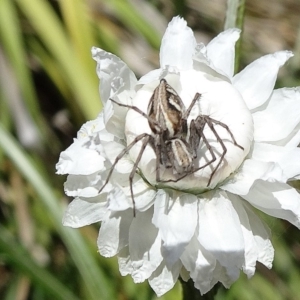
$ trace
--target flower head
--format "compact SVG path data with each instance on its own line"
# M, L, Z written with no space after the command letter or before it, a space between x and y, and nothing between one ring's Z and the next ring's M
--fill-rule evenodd
M180 275L185 280L191 278L202 294L207 292L219 281L227 288L238 278L241 269L250 278L254 273L257 260L271 269L274 254L268 228L254 213L252 206L272 216L287 220L300 228L300 195L286 183L300 175L300 149L296 147L300 141L300 88L286 88L273 90L279 68L292 56L292 52L284 51L264 56L251 64L238 74L234 75L234 47L240 33L238 29L230 29L220 34L207 45L197 44L192 31L181 18L175 17L170 23L163 38L160 53L160 69L154 70L138 80L130 69L117 57L98 48L92 48L93 57L97 63L97 73L101 82L100 93L104 108L97 118L83 125L72 145L61 154L57 167L57 174L69 174L65 187L66 194L75 198L67 208L63 222L65 226L78 227L102 221L98 242L99 251L104 256L118 256L121 275L130 274L135 282L142 282L147 279L157 294L161 295L171 289ZM159 86L173 97L167 98L168 110L161 107L153 121L149 116L149 103L161 103L156 93ZM176 132L170 113L171 105L181 125ZM186 169L179 163L189 161ZM167 82L168 88L163 87L161 79Z

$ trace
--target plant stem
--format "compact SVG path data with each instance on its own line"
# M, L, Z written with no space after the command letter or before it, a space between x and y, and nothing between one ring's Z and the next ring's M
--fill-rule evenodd
M229 0L227 1L227 5L226 18L224 28L225 30L231 28L238 28L242 30L243 30L244 21L245 9L245 4L246 0ZM236 45L235 66L235 72L237 72L239 68L240 54L240 50L242 38L242 35L241 38L237 41Z

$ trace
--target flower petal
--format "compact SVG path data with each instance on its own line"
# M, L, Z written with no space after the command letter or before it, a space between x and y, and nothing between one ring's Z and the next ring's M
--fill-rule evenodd
M96 197L99 193L99 188L101 187L96 184L100 181L100 177L97 172L96 174L86 175L68 175L67 180L64 185L64 190L66 194L66 195L74 197L85 197L89 198L92 197Z
M83 147L85 142L81 140L81 141L74 139L74 143L68 148L60 154L59 161L56 166L57 170L57 174L64 174L85 175L89 175L103 169L104 165L104 157L98 152L94 150L85 148Z
M252 159L259 161L270 162L275 162L279 164L287 178L292 178L300 174L300 159L299 161L300 153L300 148L290 147L285 146L285 147L264 143L254 143L252 154Z
M231 278L235 280L236 274L241 269L244 262L244 251L245 245L239 219L237 214L225 191L216 191L213 197L209 197L209 201L203 198L200 198L199 211L199 218L200 222L199 227L199 234L198 239L201 245L208 251L213 254L218 261L226 270L227 275Z
M253 109L263 104L270 96L273 90L277 76L278 70L289 58L293 56L292 52L288 51L281 51L273 54L267 55L260 58L256 60L239 73L233 77L232 84L239 90L243 97L249 109Z
M120 139L124 139L124 132L123 128L124 128L125 117L128 110L128 109L124 108L112 103L112 101L107 101L104 105L103 112L105 125L108 132L109 132Z
M262 222L259 217L255 214L251 208L246 206L246 210L248 215L250 228L252 234L256 245L257 256L257 260L268 268L270 269L272 268L272 264L274 257L274 249L270 240L271 235L270 230L267 226L267 225ZM250 275L251 277L251 273L249 275L245 272L248 276Z
M300 124L298 124L293 130L290 135L286 138L277 142L276 143L276 144L288 146L286 147L298 147L298 146L300 143Z
M106 156L112 165L114 163L118 155L125 149L125 145L119 142L112 142L104 143L103 141L104 151ZM133 162L128 158L130 157L126 154L121 158L119 159L117 164L115 167L114 171L118 172L123 174L130 173L133 167Z
M235 195L228 193L228 195L233 205L239 216L241 224L244 237L245 245L245 262L243 268L244 273L247 274L248 278L254 275L255 271L256 263L258 260L269 268L271 268L274 255L274 249L270 241L270 231L267 227L257 216L253 211L248 203L244 201L239 197Z
M100 132L104 137L106 139L111 139L111 135L107 134L104 128L103 117L101 113L95 120L86 122L80 129L76 138L71 146L61 153L58 164L56 164L57 174L89 175L100 171L104 169L104 163L103 150L99 140L97 138Z
M267 106L264 110L253 113L254 129L254 137L256 141L277 141L283 139L289 135L293 130L300 122L300 87L296 88L286 88L278 89L274 91L269 102Z
M175 192L170 195L163 190L159 190L154 206L154 215L152 221L154 225L158 228L163 241L162 252L166 262L166 265L170 268L179 258L183 252L185 247L190 241L195 232L197 224L197 200L196 196L189 194L178 194Z
M64 214L63 221L62 220L63 225L68 227L77 228L92 224L98 222L102 220L107 210L106 202L99 196L98 198L98 202L94 202L83 200L79 198L75 198L68 206Z
M159 297L166 293L167 292L172 289L177 281L182 265L180 261L177 261L170 269L163 263L154 271L148 280L150 285L157 295Z
M251 159L246 159L238 171L233 177L219 187L222 189L238 195L246 195L249 191L255 181L259 179L269 180L273 180L277 179L281 181L285 181L286 179L279 165L275 163L271 162L266 162L258 161Z
M241 30L235 28L231 28L221 33L216 37L206 46L207 52L207 57L211 60L214 67L216 71L221 70L222 74L226 74L230 78L232 77L234 72L235 48L235 42L239 39Z
M221 282L225 288L229 289L232 284L233 283L239 278L240 272L239 268L232 268L229 270L218 262L217 262L216 266L214 270L214 282Z
M117 213L107 214L102 222L97 242L100 254L106 257L111 257L117 254L123 248L128 245L128 236L129 228L131 224L132 220L132 210L127 210L129 211L122 212L122 214Z
M122 276L125 276L132 273L133 269L131 259L130 260L129 246L125 247L118 253L118 259L119 269Z
M153 205L156 195L156 191L148 186L142 178L133 183L133 191L134 195L135 207L136 211L145 211ZM127 208L133 209L133 202L131 197L130 186L128 185L122 189L120 186L114 186L110 193L108 197L109 204L108 209L114 211L121 211L129 209ZM133 211L132 214L133 216Z
M101 99L104 103L111 97L115 94L121 92L125 90L134 90L137 80L134 74L122 60L118 57L114 55L99 48L92 47L92 55L93 59L97 62L97 74L99 78L101 83L100 88L100 95Z
M163 37L161 46L160 51L160 64L161 68L165 68L167 66L177 67L179 70L183 70L192 69L193 63L192 57L195 51L196 41L192 30L187 26L187 22L182 18L178 17L174 17L169 24L167 29Z
M143 282L144 280L149 278L155 269L159 266L163 259L161 252L161 240L160 235L157 228L153 225L151 221L153 214L153 209L149 208L146 212L141 212L136 215L132 222L129 233L129 244L130 258L132 262L133 270L131 274L133 279L135 283Z
M216 260L214 256L202 247L196 237L194 236L189 244L184 251L181 257L181 260L186 270L190 272L190 276L193 280L196 288L200 290L201 294L205 294L213 287L216 282L213 277L214 271L216 264Z
M300 229L300 195L295 189L284 183L278 182L266 182L259 179L253 186L247 195L243 196L250 204L262 211L272 216L283 219L288 221Z

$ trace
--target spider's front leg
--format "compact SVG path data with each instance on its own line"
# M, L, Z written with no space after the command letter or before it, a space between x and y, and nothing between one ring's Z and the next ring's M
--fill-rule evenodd
M158 133L162 132L162 129L160 124L158 124L158 122L150 116L145 113L140 109L138 107L125 104L123 104L111 98L108 99L119 106L134 110L135 111L144 117L148 120L149 124L151 123L153 128L155 128Z
M182 138L186 139L187 133L188 133L188 129L187 120L189 116L191 111L195 104L197 100L200 100L201 96L201 94L200 93L196 93L193 99L188 108L185 112L182 117Z

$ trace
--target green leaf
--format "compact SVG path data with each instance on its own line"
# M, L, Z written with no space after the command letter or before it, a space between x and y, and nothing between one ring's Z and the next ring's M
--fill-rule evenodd
M27 276L36 284L43 288L51 295L56 299L68 300L69 299L75 300L79 299L50 273L35 263L26 249L21 246L4 227L0 225L0 251L2 254L2 258L9 262L8 263L13 265L15 269L19 270L22 273Z
M91 119L95 118L98 114L101 108L101 104L99 99L98 86L98 80L94 70L92 73L91 71L74 51L72 44L61 22L56 15L53 9L47 1L31 0L16 0L19 5L21 10L25 14L36 33L42 41L55 59L57 64L57 68L60 69L68 85L70 86L77 101L86 118Z

